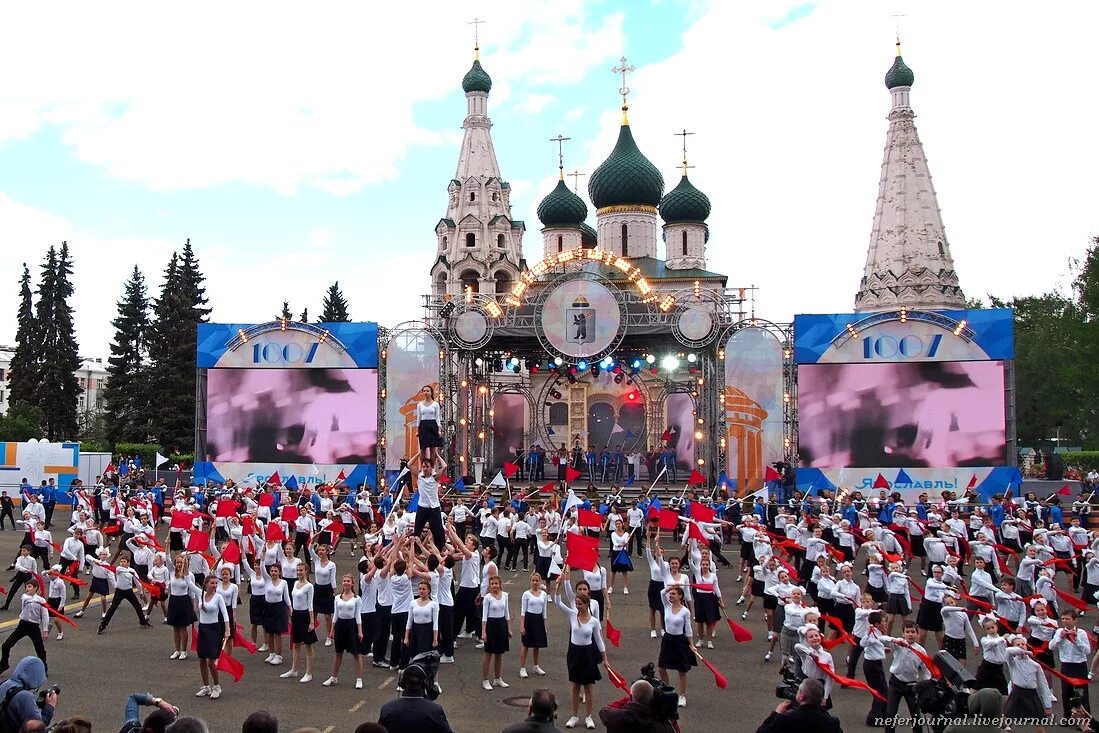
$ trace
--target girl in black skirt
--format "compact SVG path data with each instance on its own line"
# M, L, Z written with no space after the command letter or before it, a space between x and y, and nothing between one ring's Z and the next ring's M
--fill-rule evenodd
M334 599L335 607L334 642L335 652L331 677L323 682L323 686L337 685L339 672L345 652L350 652L354 658L357 676L354 689L362 689L363 661L360 651L363 640L362 616L359 612L360 600L355 591L355 581L351 575L344 575L341 581L341 594Z
M1003 696L1007 694L1007 682L1005 668L1007 659L1006 650L1006 638L1000 635L999 620L993 613L979 617L985 634L980 641L982 653L982 660L977 670L974 688L981 689L990 687L997 689Z
M264 610L263 625L265 636L265 644L271 652L264 662L276 666L282 664L283 635L287 633L290 606L292 601L288 583L283 579L280 564L275 564L268 570L264 565L259 564L260 573L265 581L264 592Z
M223 566L219 572L219 578L215 591L221 596L225 603L229 619L228 623L229 635L229 640L226 645L227 652L232 653L236 625L235 614L239 599L239 587L233 578L233 567Z
M420 578L417 585L417 596L410 605L404 636L404 643L407 648L405 654L407 659L411 659L420 654L437 649L439 644L439 604L431 598L431 581L426 578Z
M167 625L168 582L171 577L171 571L165 564L165 558L163 553L159 552L154 555L152 567L149 572L149 580L156 588L155 592L150 591L150 608L147 615L152 616L152 608L158 606L162 609L163 623Z
M441 406L435 400L434 388L429 385L423 388L424 399L417 404L416 413L418 424L418 442L425 460L432 461L434 457L434 450L443 447L443 443L440 430L441 418Z
M309 545L309 553L313 561L314 587L314 612L325 624L325 646L331 646L333 642L333 619L337 569L335 562L330 559L330 549L328 544Z
M109 551L105 548L99 548L95 555L86 555L87 561L90 566L91 583L87 594L80 610L73 615L74 618L81 618L88 606L97 594L100 598L102 613L105 617L107 609L106 597L110 592L108 577L110 572L105 566Z
M927 580L923 592L923 597L917 613L916 623L920 630L919 637L921 645L925 642L928 632L933 632L937 642L937 647L941 649L943 645L943 623L941 611L943 603L944 594L952 589L942 581L943 571L942 566L933 566L932 571L932 577Z
M304 646L304 657L305 673L299 677L302 684L312 681L313 646L317 641L316 627L317 623L314 611L314 586L309 580L307 567L300 563L297 567L297 578L291 593L292 608L290 621L291 647L293 654L291 669L279 676L283 678L299 678L298 670Z
M672 587L663 592L663 598L665 602L664 618L665 632L661 640L660 651L658 659L658 671L662 681L669 683L668 669L672 669L678 672L679 680L679 707L686 707L687 675L693 666L697 666L697 658L691 647L691 635L690 612L683 603L683 591L677 587Z
M169 580L166 619L173 632L173 653L170 658L183 660L187 659L187 650L189 642L189 631L196 619L196 606L202 591L194 582L191 576L186 570L187 558L182 554L175 558L172 576Z
M197 653L202 681L202 685L195 697L219 698L222 692L219 682L217 662L222 650L231 638L230 618L223 597L217 593L218 579L209 576L205 581L199 604L197 644Z
M570 639L566 657L568 677L571 687L571 707L572 715L565 725L566 729L577 726L581 691L583 691L586 711L585 726L591 730L595 727L592 715L594 699L593 684L602 678L599 669L599 664L607 665L606 651L599 620L592 615L589 608L589 598L578 594L574 600L575 608L566 605L560 597L563 576L556 581L554 602L570 619Z
M611 554L612 563L608 593L613 593L615 580L618 575L622 576L623 595L629 595L629 574L633 569L633 564L628 551L632 533L626 532L623 523L619 518L614 521L615 530L610 534Z
M698 569L695 573L696 586L694 600L694 619L697 625L698 638L695 643L697 647L702 645L703 639L707 639L707 647L713 650L717 623L719 622L724 611L724 601L722 597L717 575L711 570L709 558L704 557L700 562ZM706 590L704 585L712 585L712 590Z
M249 580L249 621L251 628L251 639L254 645L258 643L258 631L263 627L266 610L266 603L265 594L267 582L257 569L262 561L262 555L257 555L249 562L242 563ZM268 646L265 639L261 646L257 646L257 651L268 651Z
M1006 650L1008 661L1007 665L1011 679L1011 689L1004 706L1004 715L1019 722L1040 720L1050 715L1053 701L1053 696L1044 671L1035 659L1035 654L1027 648L1027 641L1022 635L1012 635L1010 643ZM1037 724L1034 730L1044 733L1045 727Z
M530 576L530 589L524 592L521 599L520 633L521 643L519 678L528 678L526 666L528 651L533 651L533 672L542 677L545 673L539 665L540 650L548 646L546 630L546 614L548 603L548 594L542 590L542 578L537 572Z
M1057 620L1049 615L1049 605L1044 599L1032 599L1030 603L1032 613L1028 617L1025 625L1031 634L1026 642L1037 651L1034 658L1052 668L1055 664L1054 653L1048 648L1049 644L1059 627Z
M501 678L502 655L509 651L509 640L511 636L508 594L502 591L502 582L499 576L494 576L489 579L488 594L483 597L482 606L482 638L484 642L482 661L482 688L489 692L495 687L506 688L510 686ZM490 660L495 674L490 683L489 672Z
M979 652L980 645L974 632L967 609L957 605L958 597L955 592L951 591L944 594L942 607L939 612L943 620L944 636L941 648L949 653L958 660L964 662L967 657L967 647L972 646Z

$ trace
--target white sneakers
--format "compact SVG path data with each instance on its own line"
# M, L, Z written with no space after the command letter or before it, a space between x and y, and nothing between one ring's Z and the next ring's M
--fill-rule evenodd
M533 668L534 673L539 676L543 676L547 673L538 665L534 665Z
M476 649L484 649L485 645L484 641L479 641L475 646Z
M311 682L313 678L312 675L307 673L300 678L299 682L302 683L307 683Z
M204 697L209 696L211 692L211 688L208 686L202 686L195 694L196 697Z
M764 660L765 662L769 662L772 658L773 655L771 651L769 651L764 655Z
M590 729L595 729L596 726L591 716L585 716L585 728Z
M210 693L209 695L210 699L218 699L222 693L222 689L220 685L213 685L210 689Z
M331 638L326 638L324 646L325 644L326 648L328 646L332 646L333 644L333 639Z
M440 664L450 664L455 662L454 658L455 657L451 656L444 655L440 657Z
M519 671L519 677L522 679L527 679L529 676L525 667L521 667Z
M492 683L488 679L482 681L482 688L487 691L492 691L493 687Z
M182 660L186 660L188 658L187 656L187 652L185 651L180 651L178 659Z
M500 678L497 678L492 681L492 685L495 687L504 688L508 688L509 684L504 681Z
M650 638L654 639L657 638L657 632L655 629L651 629L650 632Z
M170 659L174 660L179 658L180 653L177 649L177 651L175 651L170 655Z
M338 684L338 677L332 676L322 682L322 686L330 686Z
M60 631L59 631L56 636L56 640L59 641L64 639L64 632Z
M362 689L363 685L362 678L356 678L355 689Z
M678 707L686 707L687 703L686 697L684 695L680 695L678 698Z
M577 724L579 722L579 718L575 716L571 716L565 724L565 728L574 728Z
M742 620L745 619L747 619L748 613L747 611L744 611L741 615Z
M270 662L273 666L277 666L282 664L284 660L281 655L276 654Z
M695 639L694 646L697 648L702 646L703 644L703 640L704 639L700 638L696 640Z
M272 652L265 658L264 663L271 664L272 664L273 661L276 655ZM173 655L174 659L175 655Z
M257 651L260 652L268 651L268 647L266 643L264 643L257 647Z
M75 618L79 618L83 617L85 611L81 610L72 615Z
M710 641L707 641L706 645L708 649L713 649L715 648L714 643L712 640L708 640Z
M625 595L629 595L629 591L628 587L624 587L626 588L623 588L623 594Z
M745 597L746 596L742 595L737 599L736 604L739 605L743 604L745 601Z
M299 677L299 673L295 669L291 668L291 669L281 674L280 678L286 679Z
M609 595L613 594L613 587L608 587L606 590L607 595Z

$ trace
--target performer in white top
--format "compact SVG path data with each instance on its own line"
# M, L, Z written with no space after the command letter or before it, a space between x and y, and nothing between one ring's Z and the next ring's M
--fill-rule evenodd
M420 472L417 478L417 486L419 497L413 534L416 538L420 536L425 526L430 526L433 541L437 547L443 547L446 538L443 527L442 513L438 480L435 473L436 469L443 472L448 464L439 456L422 460L420 455L416 455L409 463L410 468L416 462L420 462Z
M434 387L428 385L423 388L424 399L416 405L416 413L418 424L418 438L421 454L426 462L432 462L437 454L437 449L442 448L443 444L440 428L441 422L441 406L435 399ZM436 541L441 545L441 540Z

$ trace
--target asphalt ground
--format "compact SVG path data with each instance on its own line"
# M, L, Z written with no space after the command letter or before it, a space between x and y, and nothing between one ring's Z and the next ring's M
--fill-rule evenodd
M67 626L64 640L56 641L53 625L46 647L49 664L49 683L62 687L56 720L80 714L93 722L95 731L112 733L120 727L128 694L145 690L180 707L183 713L199 716L217 733L237 731L249 713L264 708L278 717L283 732L310 725L326 733L350 733L360 722L377 719L381 705L397 696L395 673L366 665L363 690L354 689L354 667L347 656L336 687L321 686L330 673L334 648L317 644L313 681L308 684L278 678L289 666L273 667L263 663L264 653L251 656L239 648L235 653L247 670L238 684L223 674L223 696L217 701L194 696L201 684L195 655L184 661L171 660L172 645L169 627L160 624L160 612L154 610L153 629L141 629L129 604L121 606L104 636L95 635L100 615L97 602L77 621L79 631ZM569 693L564 656L568 632L567 618L553 606L548 612L549 649L543 651L541 666L547 675L524 680L518 677L518 613L520 597L530 584L520 565L518 574L503 570L504 588L510 595L514 637L504 661L503 677L511 687L488 692L481 689L480 654L472 640L458 640L455 664L443 665L438 678L444 693L439 699L454 730L493 733L525 717L527 696L539 686L556 692L559 706L558 729L569 716ZM736 644L726 623L719 626L715 650L702 649L703 655L728 678L728 689L716 689L713 676L701 665L689 673L688 706L680 710L683 731L754 731L777 703L778 658L765 664L766 632L761 602L745 622L738 618L743 607L733 605L739 593L736 566L718 571L728 610L755 635L753 641ZM636 679L643 664L656 661L660 642L649 638L646 590L648 575L644 558L636 558L628 597L617 587L611 598L613 624L622 631L620 648L608 647L611 665L629 680ZM863 724L870 701L868 692L838 689L833 695L834 711L847 731L869 730ZM599 730L598 709L622 696L604 676L595 688L595 719ZM0 531L0 560L14 558L22 532ZM0 638L6 638L17 622L17 598L12 611L0 612ZM12 652L11 664L34 652L29 641L22 639ZM335 559L339 568L352 568L355 560L341 547ZM832 650L841 673L846 646ZM725 554L736 563L740 557L734 544ZM69 599L66 609L71 616L80 605ZM55 523L54 539L63 535L64 527ZM246 605L238 608L237 617L247 619ZM929 652L934 653L934 637L929 637ZM969 669L975 670L977 660L969 659Z

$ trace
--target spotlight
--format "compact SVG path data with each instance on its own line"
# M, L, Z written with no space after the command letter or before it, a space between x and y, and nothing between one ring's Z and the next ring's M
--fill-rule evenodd
M519 374L521 370L520 364L516 363L512 366L512 371L517 374Z
M570 373L568 377L568 382L571 384L575 384L577 380L576 379L575 375Z
M630 401L636 401L638 398L638 393L636 392L630 392L627 396L627 400Z
M675 371L680 365L679 359L673 355L668 355L663 358L661 362L661 367L667 371Z
M440 312L440 316L445 319L450 317L453 313L456 308L455 302L451 301L447 301L441 309Z
M588 363L584 360L577 361L576 368L580 371L586 371L588 367Z
M642 365L642 360L636 357L632 359L630 365L632 370L636 371L640 369Z
M540 370L539 364L535 363L529 367L529 373L533 375L538 374Z
M600 366L594 363L591 367L591 373L593 377L598 377L600 370Z
M554 359L554 364L558 366L562 365L563 361L562 357L559 356Z
M474 361L475 365L478 366L482 366L484 362L482 358L481 357L477 357Z
M646 361L648 364L652 364L656 362L656 357L652 354L650 354L646 356Z
M555 390L551 390L550 395L555 399L561 399L562 395L561 391Z
M615 375L614 379L614 383L616 384L620 384L623 382L624 376L620 373Z
M508 365L513 368L519 365L519 358L513 356L514 357L509 358Z
M696 354L692 352L688 354L686 358L688 362L692 363L696 362L697 358Z
M602 363L603 367L611 367L614 363L614 358L608 356L603 359Z

